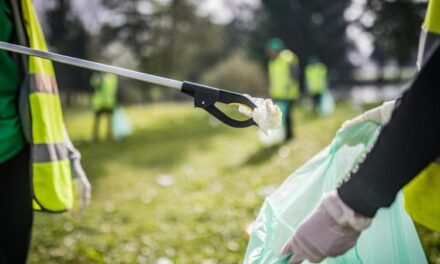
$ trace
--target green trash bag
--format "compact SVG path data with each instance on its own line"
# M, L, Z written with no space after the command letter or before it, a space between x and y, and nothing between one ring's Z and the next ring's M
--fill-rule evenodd
M131 135L132 133L132 127L131 122L129 118L126 114L122 107L117 107L114 111L112 119L112 127L113 137L116 139L122 139Z
M244 261L247 264L264 264L287 263L288 257L278 258L278 254L287 240L292 236L301 221L307 217L320 200L324 193L334 190L343 177L351 170L374 143L379 133L380 127L372 122L365 122L338 131L332 143L288 177L285 181L273 194L266 198L252 230ZM402 196L400 192L398 197L390 208L380 209L373 220L371 226L362 233L355 246L343 255L335 258L327 258L321 262L326 264L347 263L353 264L362 263L386 264L427 263L423 250L413 223L403 207ZM310 263L306 261L302 263Z
M327 88L323 93L320 99L318 108L318 112L320 116L328 116L332 114L334 112L335 104L333 97L331 93Z

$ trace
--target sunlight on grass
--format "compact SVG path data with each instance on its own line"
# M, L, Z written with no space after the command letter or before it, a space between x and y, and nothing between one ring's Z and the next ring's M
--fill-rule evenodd
M126 109L134 125L135 131L131 137L121 141L108 141L90 142L93 113L85 110L67 111L65 119L72 137L83 156L83 164L93 185L93 204L78 217L74 218L64 215L36 214L30 263L156 263L159 258L168 259L176 263L240 263L247 245L247 238L244 232L245 225L254 220L267 191L277 186L295 169L315 154L329 142L342 122L356 114L348 105L342 105L331 118L317 118L307 112L296 113L296 139L282 148L266 148L258 140L256 128L233 129L212 120L206 113L187 104L156 104L148 106L134 106ZM438 245L439 237L436 242L429 245Z

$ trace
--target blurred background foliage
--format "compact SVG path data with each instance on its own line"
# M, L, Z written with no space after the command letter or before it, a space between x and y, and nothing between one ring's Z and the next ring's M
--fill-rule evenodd
M92 72L55 63L64 106L70 106L65 117L71 136L82 153L85 168L93 184L93 204L78 218L37 214L30 263L204 263L237 263L242 259L248 239L244 233L245 225L253 220L265 196L296 168L327 144L343 121L364 110L339 102L334 116L326 119L315 118L306 108L295 113L299 125L297 139L282 148L265 148L257 139L256 130L237 130L223 126L200 111L194 111L189 104L153 103L157 101L181 101L187 98L172 90L120 77L119 99L126 107L135 129L133 136L123 141L88 142L93 116L88 107L92 90L89 81ZM315 55L329 66L331 91L338 99L342 97L367 98L368 106L377 105L368 86L383 91L381 99L394 96L385 91L392 85L397 86L414 75L419 31L428 1L416 0L276 0L94 0L34 0L51 50L60 53L181 80L188 80L258 96L267 96L265 43L268 38L281 37L288 47L297 53L303 69L309 57ZM419 226L419 233L430 262L440 263L439 235Z
M202 75L201 80L202 83L208 83L213 86L221 87L243 93L250 94L254 96L262 96L266 95L267 83L262 65L248 56L244 50L235 50L228 57L216 64Z
M264 0L216 1L223 4L221 8L204 10L215 1L190 0L131 0L127 1L107 0L94 1L46 0L35 0L52 51L182 80L202 81L207 84L259 95L264 94L266 58L264 48L266 40L271 37L281 37L287 46L298 54L302 69L311 55L319 56L330 68L331 88L345 90L356 84L370 84L393 83L409 78L414 70L419 31L426 7L426 1L410 0L395 1L361 0L311 0L307 1L293 0L282 0L276 1ZM80 94L92 92L89 83L90 72L68 66L56 65L59 79L63 80L60 85L68 105L84 103ZM151 85L121 78L121 100L126 103L135 103L162 100L182 100L181 96L166 89L160 89ZM215 19L225 11L228 15L227 19ZM391 65L393 74L387 74ZM227 69L232 66L235 70Z

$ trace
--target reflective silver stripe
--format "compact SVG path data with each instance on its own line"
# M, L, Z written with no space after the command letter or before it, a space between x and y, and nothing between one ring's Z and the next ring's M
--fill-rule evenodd
M54 93L58 93L58 89L57 84L55 78L44 74L38 73L32 74L32 75L35 80L36 84L36 89L40 92Z
M417 65L420 70L423 65L428 55L429 55L433 52L432 48L436 46L440 43L440 35L432 32L427 31L423 26L420 35L418 52L417 61Z
M68 159L68 151L66 146L65 143L56 143L54 144L34 144L32 147L32 161L35 162L45 162L60 161Z
M30 87L30 92L50 93L54 94L58 94L58 89L57 84L55 78L44 74L38 73L30 75L30 79L28 84Z

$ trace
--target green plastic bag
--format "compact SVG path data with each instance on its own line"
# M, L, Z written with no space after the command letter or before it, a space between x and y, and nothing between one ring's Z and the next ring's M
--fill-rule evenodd
M131 135L132 133L132 127L131 122L129 118L126 114L122 107L117 107L114 111L114 113L112 119L112 125L113 137L116 139L122 139Z
M331 144L288 177L285 181L273 194L266 198L253 228L245 257L244 264L276 264L287 263L287 258L279 258L278 255L284 244L293 234L301 221L307 217L317 204L324 193L334 190L336 186L368 150L375 142L380 129L377 125L371 122L365 122L338 131ZM390 208L380 209L373 220L372 225L362 233L354 248L339 257L325 259L322 263L348 263L352 264L361 263L397 263L401 264L410 263L427 263L423 250L413 223L403 208L402 197L400 192L398 197ZM302 263L310 263L306 261Z
M333 97L331 93L327 88L323 93L320 99L318 108L318 112L320 116L328 116L332 114L334 112L335 104Z

